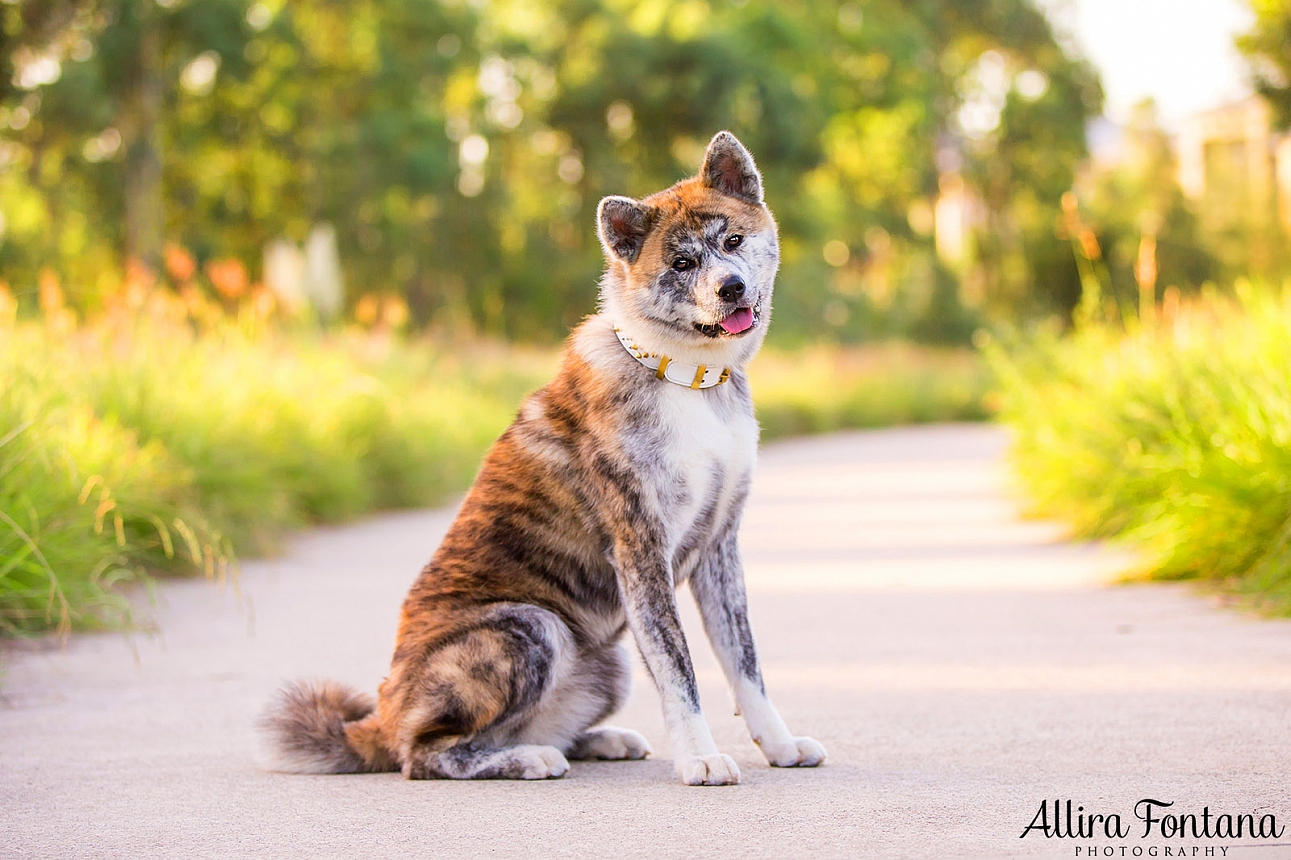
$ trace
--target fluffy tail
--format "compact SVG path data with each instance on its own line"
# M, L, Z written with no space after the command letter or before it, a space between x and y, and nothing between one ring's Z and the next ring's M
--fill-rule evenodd
M298 773L372 773L399 769L382 743L371 697L348 689L333 681L295 682L286 685L258 723L268 735L273 751L275 769Z

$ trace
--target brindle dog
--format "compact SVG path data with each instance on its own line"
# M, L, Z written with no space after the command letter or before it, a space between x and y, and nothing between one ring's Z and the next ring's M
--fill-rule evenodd
M740 779L735 761L718 751L702 714L687 644L678 617L674 589L687 581L753 739L773 766L816 766L826 755L817 741L792 735L766 695L748 618L737 534L759 438L745 368L764 339L779 256L777 232L754 161L735 136L721 131L707 147L699 175L641 200L607 196L598 208L598 232L607 257L599 310L573 331L557 378L526 400L515 421L494 445L442 544L416 580L403 606L392 664L375 703L332 682L290 685L265 719L283 770L332 773L400 770L409 778L544 778L564 775L570 758L639 759L650 753L646 740L635 731L596 726L620 707L629 691L630 665L620 638L630 629L660 694L677 771L687 785L730 784Z

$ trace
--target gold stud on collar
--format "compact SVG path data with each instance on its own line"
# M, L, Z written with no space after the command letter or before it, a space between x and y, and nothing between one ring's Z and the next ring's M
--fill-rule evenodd
M689 365L674 361L669 357L648 352L639 346L623 333L619 328L615 327L614 331L620 342L630 355L645 367L652 371L657 379L663 380L695 390L714 387L729 381L732 371L728 368L710 367L706 365Z

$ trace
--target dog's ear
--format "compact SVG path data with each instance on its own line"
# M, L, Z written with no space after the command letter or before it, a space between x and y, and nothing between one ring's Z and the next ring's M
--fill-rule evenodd
M644 244L645 238L655 219L656 211L653 207L632 199L620 196L609 196L602 199L598 207L598 235L607 253L630 263L635 262Z
M720 192L757 205L763 204L763 189L761 177L749 152L729 131L720 131L711 140L706 151L699 176L705 184Z

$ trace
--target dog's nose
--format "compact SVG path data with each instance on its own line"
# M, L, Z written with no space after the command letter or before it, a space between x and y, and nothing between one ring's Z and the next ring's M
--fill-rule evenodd
M737 276L732 275L722 282L721 286L718 290L718 294L721 299L728 302L735 302L743 296L746 288L744 282Z

